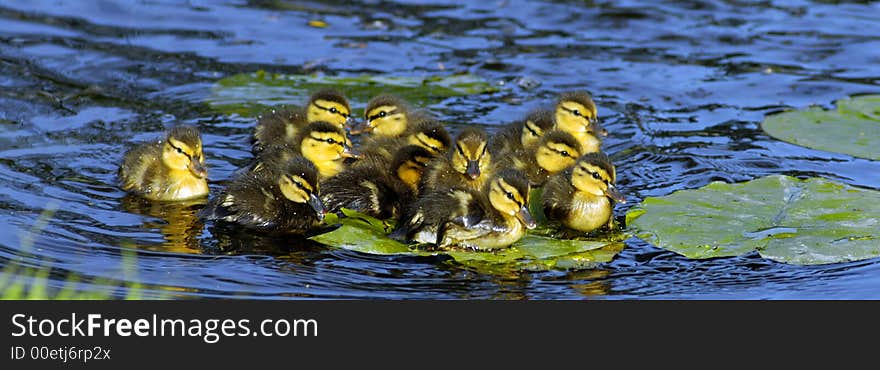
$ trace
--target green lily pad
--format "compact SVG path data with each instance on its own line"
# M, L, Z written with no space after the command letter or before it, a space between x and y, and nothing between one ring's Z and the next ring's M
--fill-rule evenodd
M780 262L803 265L834 263L880 257L880 192L856 188L820 178L801 180L787 176L775 175L735 184L714 182L700 189L682 190L666 196L648 198L626 214L627 224L641 238L659 247L696 259L741 255L756 250L764 257Z
M342 92L355 106L364 105L374 96L384 93L396 94L417 106L426 106L435 104L449 97L495 92L499 89L478 76L469 74L422 76L373 76L367 75L343 77L320 75L293 75L273 74L260 71L254 73L240 74L221 79L213 86L212 91L206 102L214 108L225 114L235 113L246 116L255 116L270 107L281 104L303 104L313 92L325 88L333 88Z
M762 125L763 130L777 139L811 148L847 154L852 156L876 160L880 160L880 95L869 95L836 101L837 111L832 111L814 107L799 111L790 111L767 116Z
M392 223L344 209L345 217L328 216L325 222L329 224L341 223L340 227L331 232L311 237L314 241L331 246L373 254L406 254L420 256L428 256L442 254L452 257L456 262L483 272L494 273L507 273L528 270L575 269L590 268L599 263L611 261L615 255L624 248L621 235L608 240L570 240L554 239L538 235L527 235L508 248L494 251L477 251L460 249L440 250L424 250L415 245L410 246L391 239L386 235L395 228Z

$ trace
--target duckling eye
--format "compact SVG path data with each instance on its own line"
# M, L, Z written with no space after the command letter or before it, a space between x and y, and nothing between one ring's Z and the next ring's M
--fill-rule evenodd
M593 171L592 176L593 178L597 180L601 180L601 178L599 174L594 172Z
M564 150L560 153L564 156L569 157L571 156L570 153Z
M325 141L330 144L335 144L336 142L337 141L332 138L329 138Z
M334 113L339 113L339 112L336 107L331 107L329 110L330 112L336 114Z
M507 198L513 201L515 201L514 195L510 192L506 192L506 194Z
M378 116L380 117L384 117L388 114L384 111L380 111L382 112L379 112Z

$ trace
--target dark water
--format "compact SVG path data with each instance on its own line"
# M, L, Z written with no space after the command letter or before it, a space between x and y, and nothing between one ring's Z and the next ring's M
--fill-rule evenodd
M61 289L76 275L79 289L123 297L130 282L139 281L141 297L578 299L583 298L704 298L745 299L880 298L880 260L805 267L775 263L753 255L695 262L632 238L615 260L591 270L489 275L468 270L442 258L369 255L315 245L290 245L238 238L218 238L193 219L194 206L159 209L126 197L115 185L116 164L128 144L153 138L167 125L179 121L198 124L203 131L214 191L248 158L248 139L253 119L217 114L203 103L215 81L226 76L263 69L281 73L321 72L333 75L377 74L406 75L470 72L504 87L499 93L447 99L429 108L448 122L498 125L518 118L530 109L549 102L562 89L585 89L593 93L610 136L604 146L618 165L619 185L634 202L617 208L618 215L645 197L702 186L714 180L743 181L770 174L820 176L863 187L880 189L880 163L799 147L771 139L758 127L765 113L815 104L824 106L849 95L880 92L880 4L869 2L795 1L533 1L439 2L113 1L64 2L0 0L0 233L0 264L50 268L49 290ZM40 213L55 209L45 226L38 223ZM136 264L126 263L124 251L137 251ZM308 27L308 20L327 21L327 29Z

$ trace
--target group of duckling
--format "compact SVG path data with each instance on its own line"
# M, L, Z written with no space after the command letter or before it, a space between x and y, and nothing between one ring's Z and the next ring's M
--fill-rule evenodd
M305 106L282 106L258 117L253 136L253 162L237 171L222 191L211 198L199 214L201 219L265 232L307 235L321 228L325 214L346 208L382 219L396 218L399 226L390 236L405 242L429 243L441 248L456 246L475 249L492 249L508 247L537 225L529 209L530 189L543 186L541 204L547 219L579 232L590 232L613 224L613 204L625 200L615 188L616 169L601 149L601 137L608 134L598 124L596 106L588 93L576 91L561 93L552 109L538 109L499 130L493 137L477 126L464 127L453 140L443 124L427 112L416 109L399 97L383 94L368 101L363 121L354 123L347 98L336 90L321 90L312 95ZM192 125L179 125L170 129L163 138L134 147L125 154L119 173L121 188L151 200L172 201L208 196L207 174L199 131ZM360 136L358 151L353 150L350 134Z

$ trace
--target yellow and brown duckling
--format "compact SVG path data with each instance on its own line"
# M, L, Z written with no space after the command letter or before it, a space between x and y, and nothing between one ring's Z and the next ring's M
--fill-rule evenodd
M451 188L437 189L423 195L408 209L397 230L391 236L408 242L429 243L442 248L453 246L475 249L491 249L506 248L520 239L527 229L532 229L537 225L528 208L530 187L528 181L522 173L513 169L505 169L493 176L488 185L483 191L466 188Z
M513 168L522 171L529 180L532 186L542 186L551 176L564 170L574 164L581 155L582 150L579 142L569 133L559 130L551 130L542 136L536 144L527 149L520 149L509 153L493 164L497 168Z
M610 228L613 226L613 202L625 202L625 198L618 192L614 184L616 179L615 168L608 157L602 153L588 153L580 158L573 166L551 177L544 187L542 198L542 206L548 220L554 220L571 229L583 232L590 232L606 225Z
M191 199L206 196L209 192L205 162L199 130L193 125L177 125L170 129L162 139L137 145L125 153L118 174L120 181L120 187L124 190L151 200L170 201Z
M599 152L601 147L601 141L598 136L606 136L607 132L599 126L596 106L590 94L582 91L569 91L561 94L558 99L555 107L554 118L557 129L570 133L581 143L584 153Z
M336 176L322 182L322 198L330 212L339 212L341 208L348 208L380 219L399 218L403 209L415 200L418 182L428 162L434 156L427 150L417 145L407 145L398 150L389 167L384 161L373 158L366 158L360 161L358 166L349 167Z
M330 89L324 89L313 94L305 107L291 106L275 109L259 117L254 132L254 145L252 150L255 154L260 152L268 146L282 144L286 141L290 141L295 139L299 131L310 123L322 121L344 130L349 120L351 110L348 101L343 94L338 91Z
M484 129L469 127L461 131L455 140L447 156L439 156L432 160L423 176L419 187L421 193L430 190L448 187L466 187L480 191L490 175L492 157L488 150L488 135Z
M355 135L367 133L372 137L398 137L404 135L411 126L414 119L429 118L426 114L422 112L414 111L410 105L400 97L388 94L382 94L371 99L368 103L365 109L364 121L351 129L351 133Z
M426 117L420 117L410 124L409 128L403 135L395 137L370 137L366 139L361 147L360 151L364 158L376 158L387 162L391 161L395 153L401 148L408 145L415 145L426 149L434 155L441 155L447 153L452 139L442 123L434 119Z
M273 154L284 159L285 153L292 149L296 152L312 162L317 169L321 180L334 176L343 170L346 166L344 162L348 158L359 158L358 154L352 151L347 144L344 130L336 125L321 121L317 121L305 126L294 140L296 146L282 145L271 150L281 150L280 154Z
M310 161L300 156L295 156L282 165L255 172L246 172L234 178L220 194L213 198L199 214L200 218L226 224L236 225L264 232L290 234L305 234L319 226L323 221L325 209L319 195L318 170Z
M536 109L528 113L525 120L511 123L497 132L490 141L490 151L493 155L498 156L519 151L530 148L536 145L543 135L555 127L554 112L546 109Z

